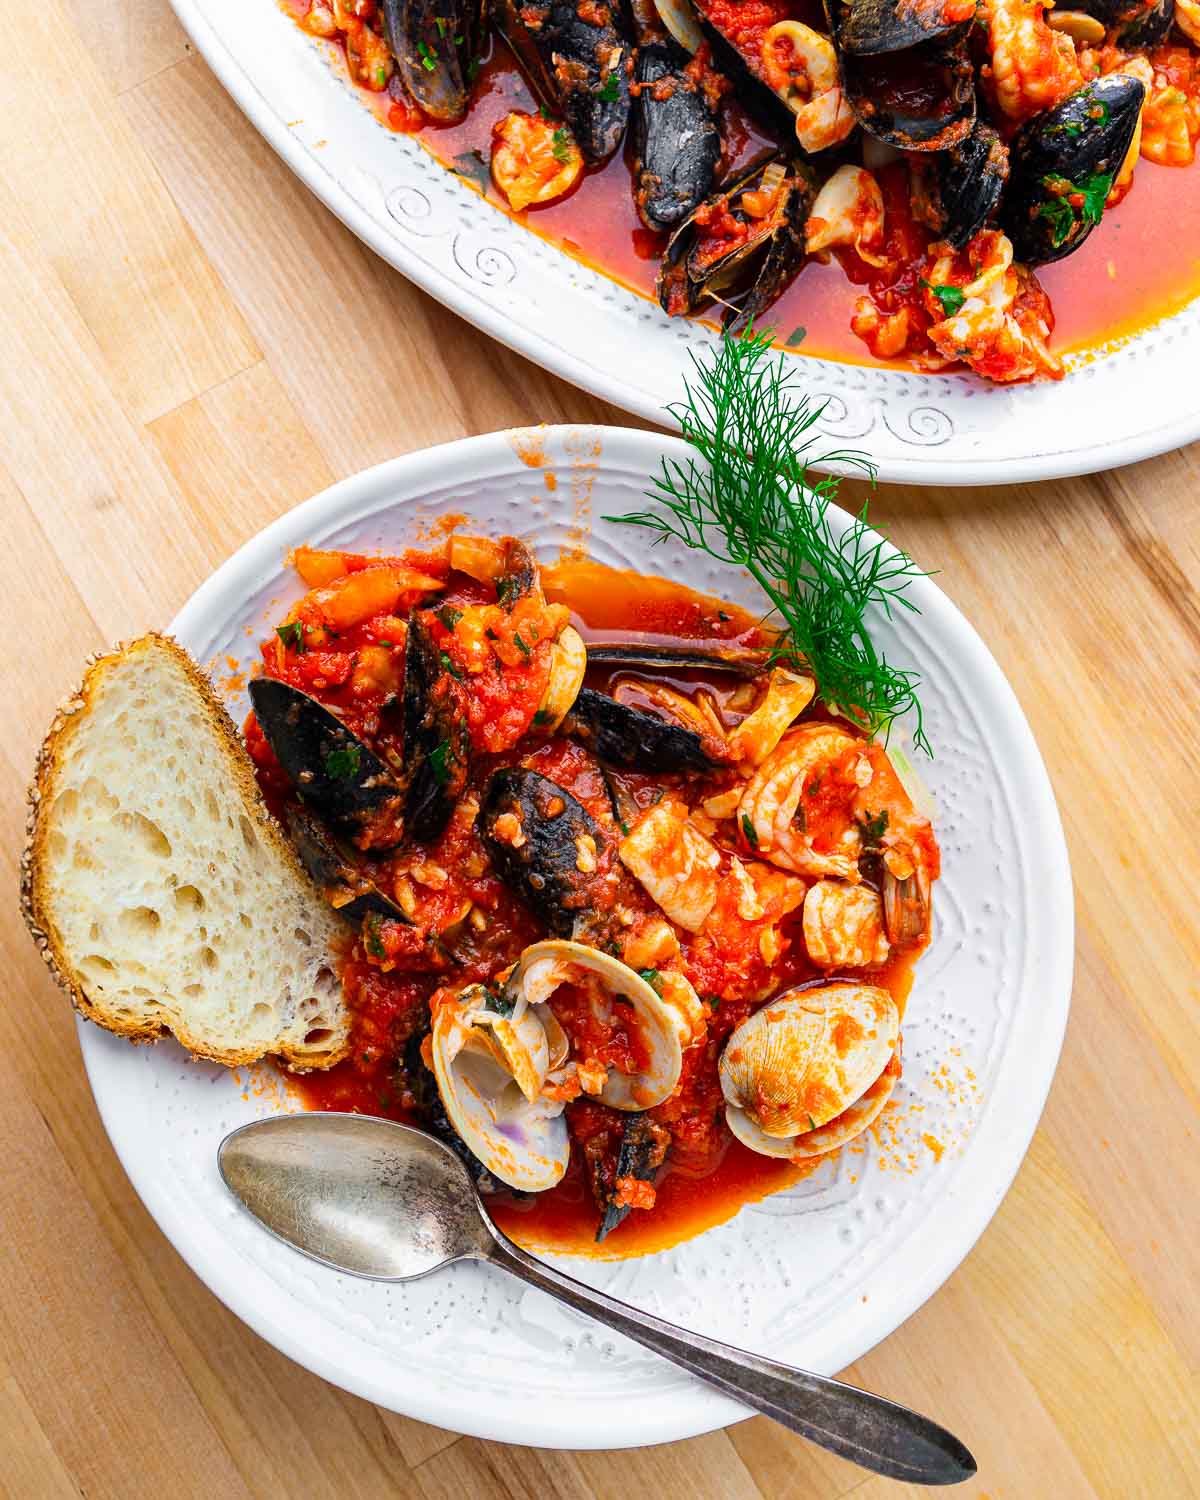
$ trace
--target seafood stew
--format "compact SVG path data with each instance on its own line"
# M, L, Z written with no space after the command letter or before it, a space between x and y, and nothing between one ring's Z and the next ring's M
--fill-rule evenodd
M342 977L354 1027L351 1057L301 1084L311 1105L408 1119L446 1138L472 1166L500 1223L525 1244L624 1255L677 1242L785 1185L870 1128L887 1106L901 1072L900 1028L913 965L929 940L938 844L883 747L817 697L814 681L753 616L666 580L616 573L580 559L540 567L523 542L453 533L439 549L379 557L298 548L292 560L309 590L264 643L245 736L263 791L353 939Z
M445 165L568 251L658 299L670 314L720 318L728 328L772 324L784 346L841 359L934 371L967 368L997 382L1061 377L1064 354L1126 336L1179 309L1200 291L1193 246L1200 206L1189 167L1200 126L1194 43L1200 24L1184 5L1044 7L1039 0L897 8L864 0L832 0L824 13L810 0L663 0L650 4L493 12L491 33L473 17L441 18L452 38L488 37L467 64L461 112L433 114L410 88L385 43L384 6L287 0L299 22L343 49L350 76L389 126L414 132ZM432 83L444 71L434 48L418 70Z

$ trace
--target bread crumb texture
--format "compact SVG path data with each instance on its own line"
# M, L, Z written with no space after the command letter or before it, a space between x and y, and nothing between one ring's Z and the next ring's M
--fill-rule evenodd
M153 1040L169 1031L195 1054L237 1066L273 1052L297 1068L328 1067L347 1052L349 1027L337 968L345 930L312 885L262 799L237 731L192 659L171 640L152 634L91 663L79 694L63 707L43 746L31 795L30 834L23 867L23 903L31 930L48 963L80 1009L99 1024L135 1040Z

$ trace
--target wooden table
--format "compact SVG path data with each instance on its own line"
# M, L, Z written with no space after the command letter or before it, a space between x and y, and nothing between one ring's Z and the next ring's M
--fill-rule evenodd
M159 0L48 0L9 7L0 96L0 584L9 622L3 673L5 867L15 890L25 782L53 708L93 648L166 621L212 568L269 519L342 475L422 445L523 422L628 420L486 340L369 254L295 181L239 115ZM1200 1150L1195 1127L1200 1067L1200 959L1195 912L1200 874L1200 598L1200 466L1195 449L1093 479L988 491L881 489L874 512L971 616L1014 683L1043 748L1062 806L1078 890L1078 952L1073 1016L1057 1081L1027 1161L991 1228L947 1287L848 1377L937 1414L971 1444L982 1472L962 1495L1176 1500L1199 1494ZM629 1496L877 1500L907 1491L817 1452L760 1418L694 1441L631 1453L551 1454L454 1437L344 1396L261 1343L198 1283L149 1218L118 1166L91 1101L68 1008L36 958L10 899L4 914L5 1036L0 1068L0 1493L16 1500L271 1497Z

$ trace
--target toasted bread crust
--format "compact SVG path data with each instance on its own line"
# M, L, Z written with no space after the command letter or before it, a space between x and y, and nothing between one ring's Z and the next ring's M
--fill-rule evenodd
M184 1023L140 1025L110 1011L89 997L61 944L49 912L46 886L48 819L45 811L53 802L57 777L70 739L82 716L90 709L101 682L114 667L136 653L154 647L166 649L184 671L196 693L206 719L227 760L231 780L250 819L301 883L312 885L294 849L266 806L235 723L214 693L208 678L188 652L169 636L150 631L140 638L87 658L80 688L63 700L40 747L27 797L26 837L20 863L20 900L23 917L40 955L76 1009L89 1020L136 1043L153 1043L170 1034L195 1057L233 1067L249 1064L268 1054L260 1048L215 1049L189 1034ZM341 1045L324 1054L282 1046L276 1054L294 1071L324 1070L341 1061L350 1049L349 1033Z

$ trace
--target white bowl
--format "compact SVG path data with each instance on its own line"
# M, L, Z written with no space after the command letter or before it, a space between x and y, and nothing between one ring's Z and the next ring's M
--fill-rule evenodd
M973 630L932 582L921 578L911 593L923 613L872 627L890 656L921 671L927 727L937 755L920 770L934 797L945 871L936 891L935 940L919 967L905 1025L904 1079L880 1140L824 1164L812 1177L674 1250L625 1262L563 1261L576 1275L673 1321L821 1372L838 1372L898 1326L946 1279L983 1230L1020 1164L1050 1085L1067 1017L1072 965L1072 897L1065 845L1052 793L1029 728L1005 679ZM492 1439L548 1446L608 1448L684 1438L740 1419L744 1409L493 1270L462 1265L408 1287L373 1285L320 1268L274 1240L240 1212L217 1178L216 1146L231 1127L293 1102L276 1074L189 1063L173 1044L138 1049L81 1022L82 1048L104 1124L133 1183L166 1235L213 1292L262 1336L316 1373L359 1395L432 1424ZM342 482L283 517L248 543L192 596L171 629L219 681L257 660L257 644L302 586L283 566L287 549L301 542L371 551L405 545L440 516L464 512L486 529L527 535L545 558L577 543L583 526L596 559L669 576L751 605L756 589L737 571L675 547L647 548L644 533L600 519L637 508L663 453L687 453L680 441L622 429L561 427L473 438L394 460ZM248 709L241 690L228 696L236 719Z
M477 327L569 381L651 421L668 422L663 408L679 397L690 354L715 338L703 325L667 317L653 304L562 253L479 197L414 141L383 126L328 64L326 53L272 0L171 0L179 19L243 112L304 183L375 252ZM864 447L887 481L966 485L1029 481L1111 468L1166 451L1200 437L1200 420L1188 340L1200 326L1200 301L1103 356L1080 362L1064 382L1002 388L964 374L926 376L786 354L810 400L828 402L820 429L834 447ZM1193 174L1179 173L1181 191L1193 190Z

